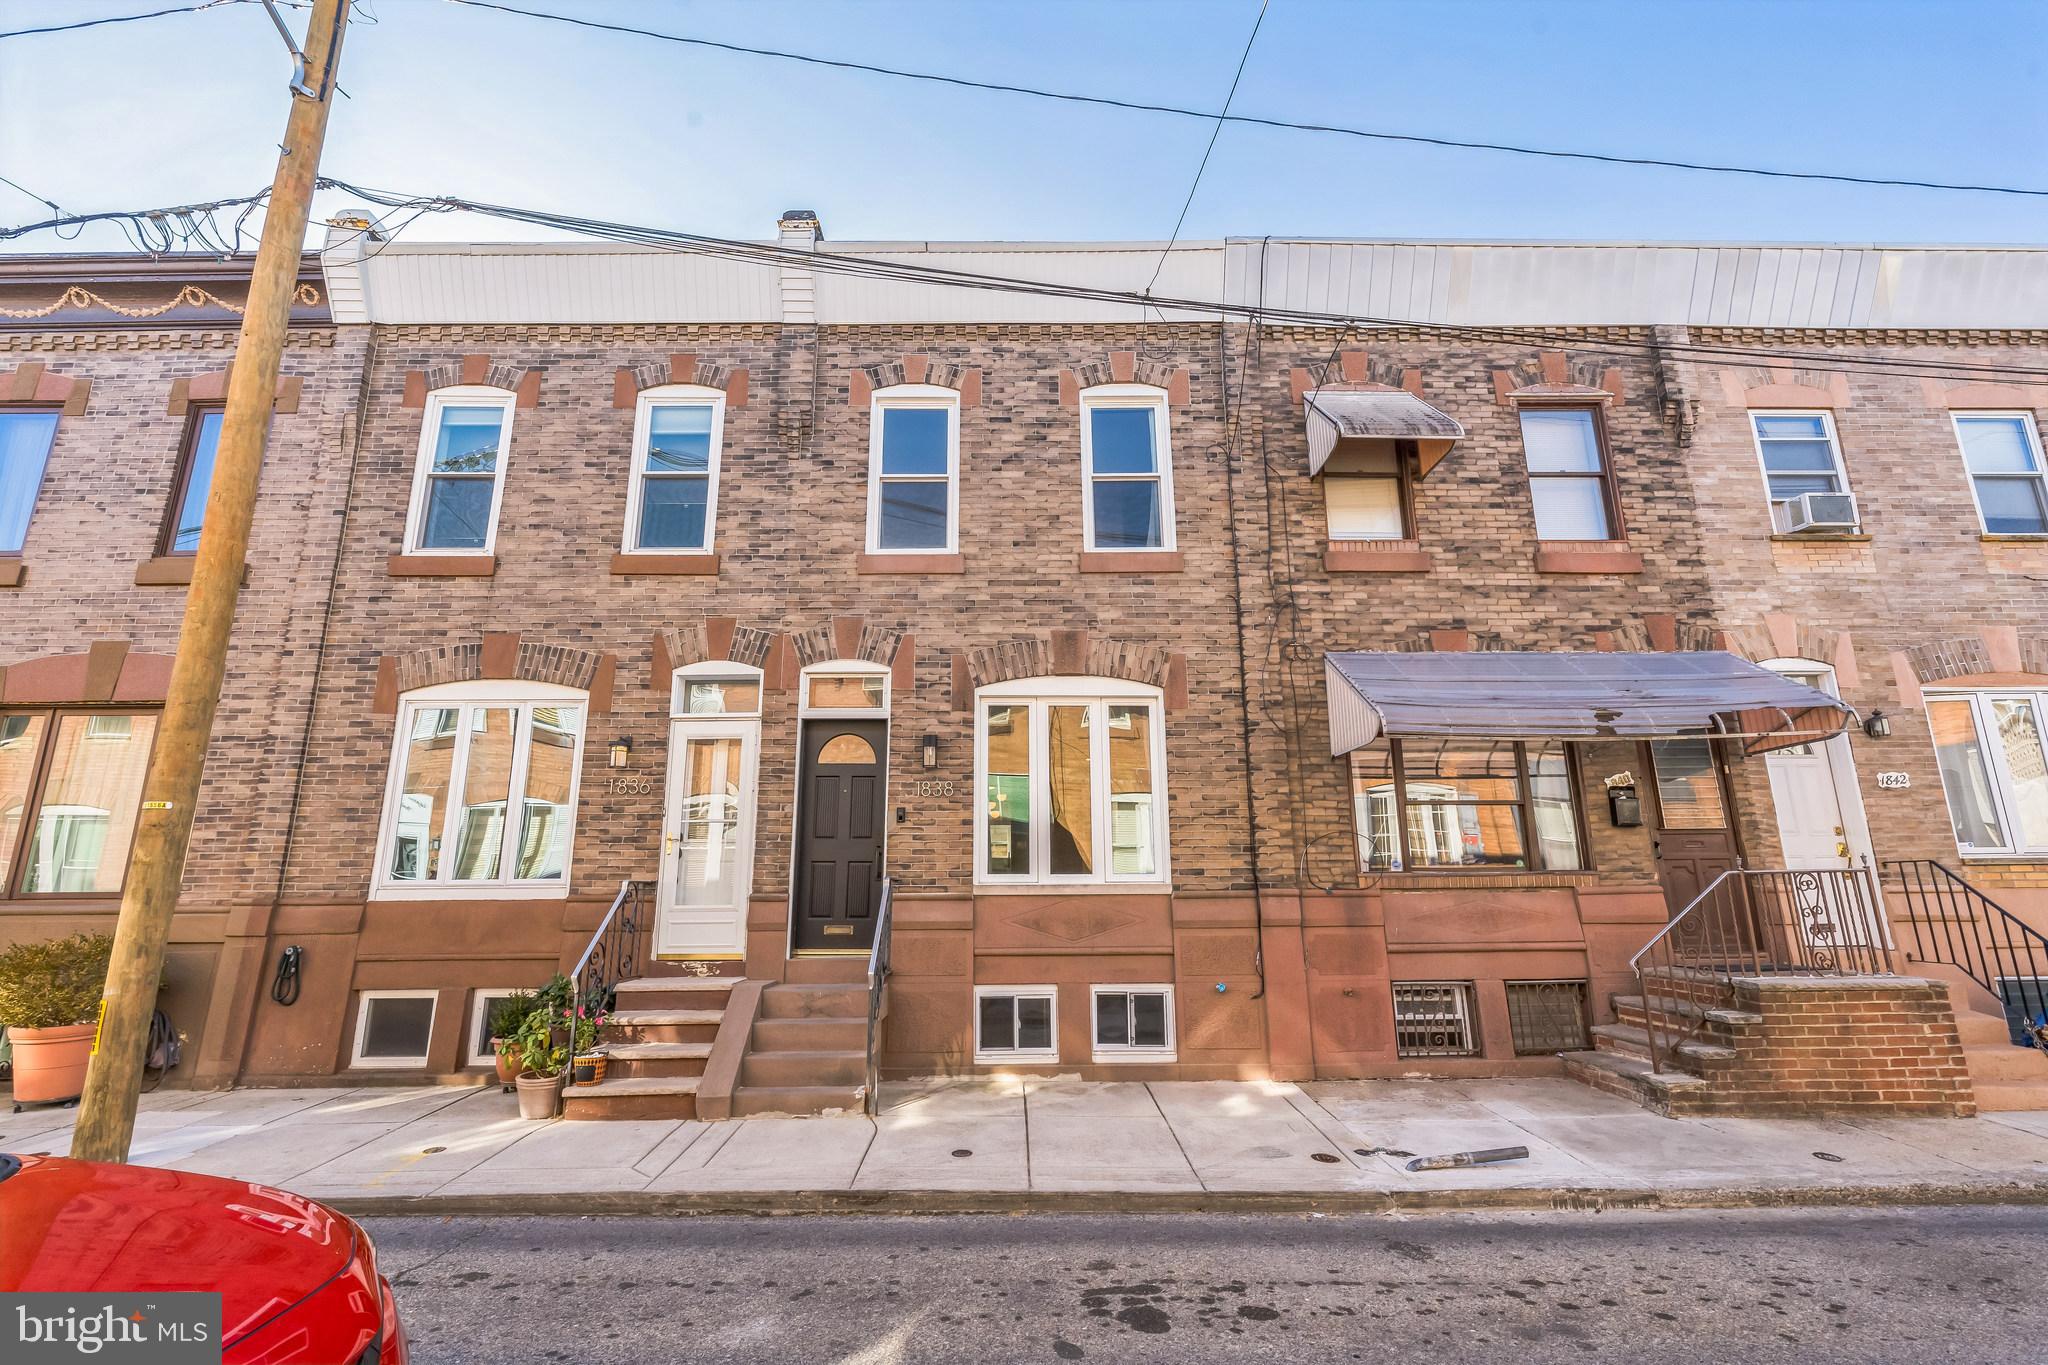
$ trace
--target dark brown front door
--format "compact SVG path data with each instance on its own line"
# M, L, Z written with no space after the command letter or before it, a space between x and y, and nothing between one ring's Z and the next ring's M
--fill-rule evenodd
M1653 838L1658 875L1665 892L1669 916L1676 917L1724 872L1741 864L1728 814L1727 791L1718 757L1706 739L1653 740L1649 745L1653 776L1655 828ZM1717 932L1747 939L1747 915L1739 888L1729 888L1730 895L1715 898L1726 922L1712 926Z
M886 808L886 720L809 719L804 724L798 820L794 946L797 951L867 950L872 944L881 881Z

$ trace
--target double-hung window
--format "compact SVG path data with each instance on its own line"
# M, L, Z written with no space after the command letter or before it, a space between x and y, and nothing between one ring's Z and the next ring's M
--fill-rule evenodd
M2039 436L2031 413L1958 412L1953 418L1984 532L1991 535L2048 535L2048 490L2044 490L2044 471Z
M493 550L515 399L509 391L479 385L439 390L430 395L419 449L406 541L407 553L488 554Z
M1164 390L1142 385L1108 385L1090 389L1081 394L1084 489L1084 548L1089 551L1172 550L1176 544L1167 402Z
M928 385L900 385L876 393L872 410L867 545L869 553L951 553L957 550L959 397L954 390Z
M1928 692L1926 711L1957 846L1963 854L2048 854L2048 726L2048 693L2037 691Z
M0 410L0 555L20 554L58 426L59 414L53 410Z
M1600 416L1594 407L1524 406L1519 413L1538 539L1545 541L1603 541L1620 539L1609 463Z
M1571 759L1563 742L1409 738L1389 740L1351 754L1354 808L1361 866L1367 873L1442 868L1577 870L1584 867Z
M1167 879L1166 806L1161 699L1156 691L1108 696L1094 689L1116 686L1104 680L1046 680L982 690L977 701L977 788L981 793L976 825L978 881L997 884L1160 883Z
M377 892L387 898L439 895L565 894L568 884L585 713L585 693L541 684L456 683L410 694L402 708L378 853Z
M1411 498L1409 470L1412 460L1412 441L1372 442L1381 448L1355 452L1339 449L1325 465L1322 478L1328 539L1334 542L1370 540L1402 540L1412 535L1408 510Z
M224 415L221 407L197 408L189 418L181 446L167 518L159 539L158 553L164 555L191 555L198 549Z
M1754 411L1750 415L1772 513L1774 530L1782 530L1789 526L1787 504L1804 494L1848 494L1850 488L1831 414L1825 411L1785 412Z
M0 896L62 894L115 895L122 889L157 720L155 713L15 710L0 712Z
M627 553L708 553L713 549L725 395L719 390L674 384L641 393L635 422L634 451L624 548Z

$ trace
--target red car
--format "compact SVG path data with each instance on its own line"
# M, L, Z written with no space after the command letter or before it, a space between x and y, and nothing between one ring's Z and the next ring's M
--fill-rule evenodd
M389 1284L379 1273L370 1237L353 1220L310 1199L250 1182L137 1166L0 1154L0 1292L87 1292L216 1291L222 1294L222 1365L405 1365L408 1349Z

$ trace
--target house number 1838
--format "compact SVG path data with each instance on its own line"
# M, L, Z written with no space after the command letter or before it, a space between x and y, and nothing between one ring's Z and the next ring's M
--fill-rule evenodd
M912 785L916 796L924 798L943 798L952 797L955 793L955 783L951 781L919 780Z

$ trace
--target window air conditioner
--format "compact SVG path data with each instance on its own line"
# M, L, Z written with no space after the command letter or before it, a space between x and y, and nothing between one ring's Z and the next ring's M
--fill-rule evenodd
M1821 531L1854 532L1860 523L1853 494L1810 492L1796 496L1778 506L1784 533L1796 533Z

